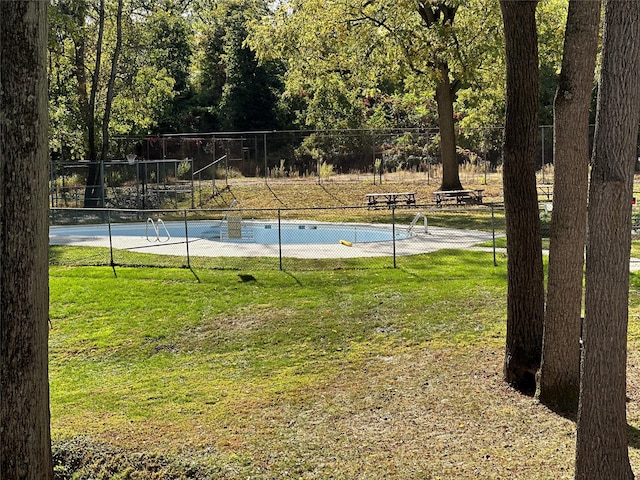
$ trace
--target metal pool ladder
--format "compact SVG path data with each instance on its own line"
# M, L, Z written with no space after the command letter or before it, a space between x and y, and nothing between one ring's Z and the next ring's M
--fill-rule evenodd
M220 222L220 241L235 240L244 240L251 239L251 236L247 236L243 235L242 220L242 206L238 200L234 199L229 206L229 207L225 212ZM226 233L222 227L226 221Z
M423 218L424 222L424 232L425 234L429 234L428 229L428 222L426 214L420 212L415 215L415 216L407 230L407 233L411 232L421 218Z
M161 242L168 242L171 236L165 224L162 219L158 218L155 223L151 217L149 217L146 222L146 226L145 231L147 240L150 242L154 241ZM164 234L161 239L161 230L164 230ZM150 237L150 226L152 231ZM163 237L166 235L166 238Z

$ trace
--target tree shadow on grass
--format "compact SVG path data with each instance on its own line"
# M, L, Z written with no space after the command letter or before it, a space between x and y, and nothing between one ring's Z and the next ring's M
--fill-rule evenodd
M636 428L636 427L631 425L627 425L628 443L629 447L636 449L640 449L640 429Z
M288 271L284 271L285 275L286 275L290 277L295 281L297 285L302 286L303 286L302 282L294 275L290 272Z
M280 204L284 206L285 204L277 195L275 192L267 182L266 186L267 188L273 196Z
M331 198L337 202L341 205L346 205L346 203L341 199L332 193L322 184L320 184L320 188Z
M541 402L539 402L552 412L561 417L571 421L575 424L577 421L577 411L568 410L566 407L561 407L557 405L552 405Z
M632 425L628 424L627 428L628 446L635 449L640 449L640 429ZM577 423L577 413L564 411L560 409L556 409L548 407L551 411L560 416L571 421L575 424Z

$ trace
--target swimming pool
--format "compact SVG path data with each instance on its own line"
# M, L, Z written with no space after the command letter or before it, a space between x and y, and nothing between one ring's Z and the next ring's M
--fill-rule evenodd
M380 226L360 224L345 224L305 222L282 222L279 229L278 222L245 220L241 222L213 221L190 221L185 225L184 221L147 221L145 222L101 224L50 226L50 237L86 237L90 238L109 237L109 230L112 237L133 237L142 238L152 242L167 242L174 238L202 239L228 243L251 243L267 245L288 244L333 244L341 242L358 243L384 242L394 240L394 233L391 226ZM413 236L409 231L396 229L395 240L402 240Z

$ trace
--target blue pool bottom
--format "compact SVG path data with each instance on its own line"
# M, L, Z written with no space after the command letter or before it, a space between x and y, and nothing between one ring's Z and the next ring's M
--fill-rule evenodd
M173 237L208 240L229 243L251 243L267 245L288 244L333 244L341 242L358 243L384 242L393 240L394 234L391 226L380 226L356 224L306 223L294 223L282 222L279 227L277 222L244 221L240 222L226 221L176 221L166 222L149 220L144 222L63 226L50 226L50 235L94 238L99 237L135 237L153 240L166 241ZM408 238L412 235L405 230L395 231L395 239L400 240Z

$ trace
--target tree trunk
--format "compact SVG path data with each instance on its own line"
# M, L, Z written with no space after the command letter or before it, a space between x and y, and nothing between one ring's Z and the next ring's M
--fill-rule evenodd
M443 176L440 190L460 190L462 187L459 177L458 161L456 151L456 138L454 120L454 110L453 106L455 94L449 79L449 70L447 64L441 64L439 69L440 73L435 95L438 109L438 119L440 136L441 158L443 169Z
M633 479L633 473L629 462L626 413L626 354L627 340L631 206L633 191L633 174L637 153L636 147L640 112L640 3L635 1L606 0L605 21L593 162L589 195L586 274L585 319L584 324L580 399L578 408L575 479Z
M537 1L501 0L506 43L507 103L505 126L503 179L506 220L508 263L507 323L504 379L516 389L528 394L535 393L535 376L540 364L542 341L544 309L544 294L541 238L536 185L536 145L538 125L538 61L536 20L535 16Z
M96 99L100 78L105 17L105 0L101 0L99 4L99 10L98 35L96 45L96 59L91 82L89 98L87 105L87 112L86 116L88 135L89 162L85 192L84 203L84 208L100 207L104 206L102 201L103 195L103 171L101 163L104 159L98 159L98 153L96 133ZM85 19L78 19L84 23Z
M107 157L109 146L109 128L111 111L115 90L115 83L118 67L119 56L122 44L122 22L123 0L118 0L116 18L116 42L112 59L106 98L104 115L102 125L102 137L101 160L105 161Z
M75 53L74 60L74 72L77 83L76 89L81 117L84 123L83 137L87 150L88 160L92 160L96 157L95 144L93 140L95 137L93 125L93 115L89 100L87 89L86 62L86 43L83 35L80 36L74 40L74 49ZM84 16L86 16L86 11L82 10L76 19L80 27L84 22ZM92 152L92 144L94 147Z
M47 2L39 0L0 1L0 111L2 115L0 126L0 280L0 479L53 479L50 438L48 370L48 159L47 72L46 62L47 42Z
M580 0L570 0L565 37L563 62L554 107L554 198L551 228L547 300L544 329L542 362L539 376L538 391L539 400L553 409L573 415L577 413L579 393L579 378L582 293L587 206L589 159L589 111L598 43L601 3L597 1L584 2Z

